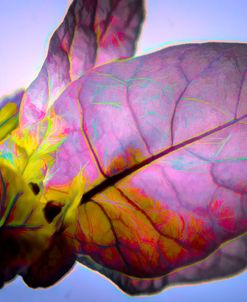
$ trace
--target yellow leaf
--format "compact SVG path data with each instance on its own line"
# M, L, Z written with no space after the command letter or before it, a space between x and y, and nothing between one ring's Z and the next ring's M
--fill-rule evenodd
M16 104L11 102L9 103L7 103L4 107L0 109L0 140L4 139L13 129L15 129L18 123L18 108Z

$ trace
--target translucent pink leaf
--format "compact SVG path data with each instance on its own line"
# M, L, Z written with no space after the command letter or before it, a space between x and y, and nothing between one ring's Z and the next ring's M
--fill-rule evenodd
M205 44L191 44L167 48L159 52L130 60L113 63L99 67L89 72L70 86L54 105L54 111L70 124L71 134L57 153L57 164L61 172L49 180L51 185L61 185L77 174L81 166L88 165L85 171L87 180L86 190L79 208L75 237L78 242L78 253L89 256L93 261L106 268L138 278L154 278L169 275L174 271L203 260L220 248L228 241L245 233L247 225L246 196L247 173L245 168L247 158L245 137L247 132L246 123L247 119L245 92L247 58L245 45L233 44L209 43ZM219 268L218 275L209 270L206 276L198 275L190 278L198 281L227 275L238 271L238 263L233 263L233 267L224 273ZM174 280L169 282L180 282L176 274ZM70 105L65 101L70 97Z
M43 118L49 108L70 82L75 80L89 69L96 65L106 63L107 61L121 58L131 57L135 51L136 41L138 37L144 14L142 0L116 0L112 1L108 0L104 1L88 0L77 0L72 3L64 20L53 35L51 39L47 57L39 74L27 90L22 102L20 124L23 126L31 124Z

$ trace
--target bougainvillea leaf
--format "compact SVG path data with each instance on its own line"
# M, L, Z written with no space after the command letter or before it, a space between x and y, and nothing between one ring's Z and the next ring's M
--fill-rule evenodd
M115 59L130 57L134 54L136 43L140 30L144 15L142 0L116 0L112 1L78 0L72 3L64 20L52 36L49 47L47 57L41 70L37 77L26 91L22 102L20 120L21 126L29 125L43 118L47 110L70 82L76 80L89 69L96 65L102 64Z
M186 45L168 48L159 52L135 59L104 65L89 72L70 87L57 101L54 107L55 112L71 123L73 133L61 147L57 154L57 162L65 171L50 181L58 184L64 182L64 177L73 176L81 165L89 162L90 169L85 169L87 183L81 205L78 210L76 238L78 242L78 253L90 256L92 260L108 268L134 277L149 278L162 276L202 260L218 249L226 242L245 233L247 224L246 209L246 188L247 176L244 168L247 156L244 137L246 136L245 73L247 61L245 45L208 43L199 45ZM65 105L70 94L71 116ZM68 152L72 157L66 165L63 155ZM80 158L73 155L73 147ZM72 123L73 115L76 114L76 122ZM77 110L80 103L82 110Z

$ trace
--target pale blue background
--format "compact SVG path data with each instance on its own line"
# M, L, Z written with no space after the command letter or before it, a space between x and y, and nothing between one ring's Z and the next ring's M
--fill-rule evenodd
M247 42L247 20L246 16L247 6L247 0L150 0L146 1L148 13L145 25L138 45L138 54L162 48L167 42L174 43L192 41L223 40ZM39 71L47 49L49 37L63 17L68 6L68 0L0 0L0 97L20 87L26 87ZM143 299L148 302L157 301L167 302L218 301L230 301L247 302L247 273L231 279L214 283L170 289L158 295L144 298L130 298L122 293L104 278L80 266L76 266L73 272L57 285L47 290L32 290L26 287L20 278L0 291L0 302L31 301L37 302L48 301L61 302L66 301L77 302L82 301L86 302L101 301L139 301Z

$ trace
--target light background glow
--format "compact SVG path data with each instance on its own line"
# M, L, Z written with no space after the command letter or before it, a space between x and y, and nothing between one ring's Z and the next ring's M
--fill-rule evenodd
M246 0L156 0L146 0L147 18L138 45L137 54L139 55L160 49L170 44L185 42L206 41L226 41L247 42L247 20L246 16L247 4ZM0 0L0 98L4 95L8 94L21 87L27 87L37 74L44 60L50 37L61 21L68 7L69 0ZM116 301L140 301L141 298L132 298L125 295L104 278L77 264L72 273L57 285L46 290L33 290L26 287L19 277L18 279L0 291L0 302L30 301L39 302L45 301L60 302L69 301L73 302ZM234 301L246 302L247 292L247 272L234 278L218 282L193 286L174 288L154 296L142 298L149 302L166 302L219 301L230 302Z

